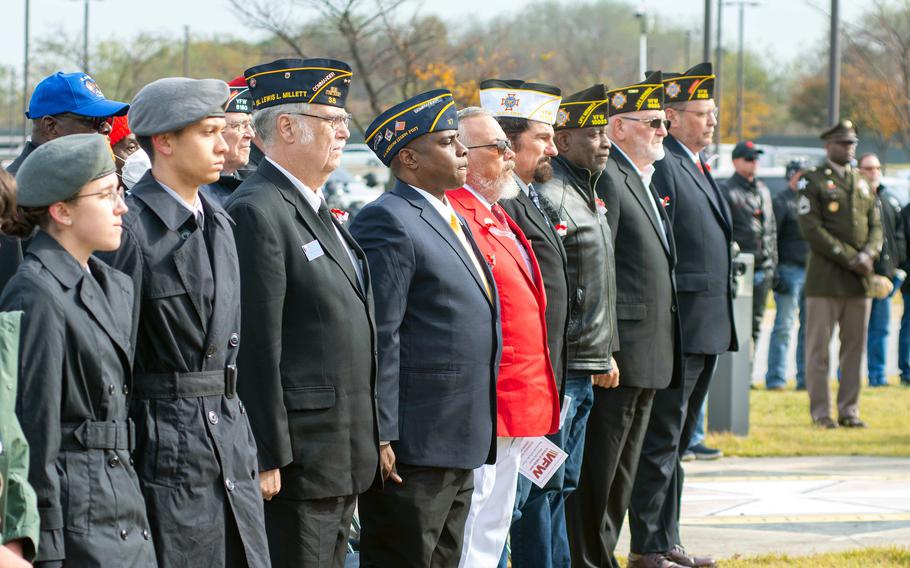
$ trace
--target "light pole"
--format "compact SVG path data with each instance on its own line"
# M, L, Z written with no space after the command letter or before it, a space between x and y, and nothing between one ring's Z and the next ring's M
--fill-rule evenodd
M89 43L90 1L92 0L82 0L83 4L83 34L82 57L82 71L87 74L90 74L89 63Z
M715 78L715 90L717 106L722 108L722 82L723 54L722 34L723 26L723 0L718 0L717 7L716 43L715 47L716 51L714 68ZM721 121L724 120L722 113L718 118L717 125L715 128L715 154L719 155L720 151L721 137Z
M704 5L703 45L703 54L702 61L710 61L712 52L711 39L712 24L711 17L711 9L713 0L705 0Z
M744 35L745 31L744 22L745 7L748 6L754 7L760 4L753 0L735 0L726 2L727 5L739 7L738 21L739 25L739 37L737 69L737 139L741 141L744 137L744 93L745 87L744 64Z
M840 75L841 57L839 25L840 15L839 4L839 0L831 0L830 35L829 64L828 120L829 125L836 123L840 117Z
M29 96L29 57L30 49L29 45L30 35L30 0L25 0L24 31L24 53L23 76L22 108L23 112L22 117L22 141L23 145L26 143L28 135L28 121L24 114L28 110Z
M648 13L642 10L635 12L635 16L640 22L639 51L639 78L643 79L647 69L647 42L648 20Z

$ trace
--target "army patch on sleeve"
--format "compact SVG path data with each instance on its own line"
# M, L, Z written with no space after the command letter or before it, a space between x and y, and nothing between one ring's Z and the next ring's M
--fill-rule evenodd
M811 205L809 199L805 195L801 195L798 201L798 214L803 215L807 214L811 209Z

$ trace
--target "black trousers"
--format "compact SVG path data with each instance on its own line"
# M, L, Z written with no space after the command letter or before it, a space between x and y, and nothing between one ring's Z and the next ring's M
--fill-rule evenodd
M717 355L698 355L690 354L685 356L685 372L683 388L665 389L657 392L654 398L650 419L645 436L629 509L631 540L631 552L640 554L666 552L681 543L679 533L679 518L684 476L680 458L689 445L717 363Z
M367 568L456 568L461 557L465 523L469 511L473 486L473 470L406 465L398 463L396 468L403 481L400 485L388 480L382 489L372 488L359 497L359 517L361 524L361 538L360 567Z
M344 568L349 534L357 497L351 495L323 499L301 500L282 499L277 497L264 502L265 521L272 564L272 568Z
M566 520L573 568L591 568L620 567L613 555L625 514L628 508L642 444L647 426L655 390L620 386L614 389L595 388L593 406L588 420L584 454L578 488L568 499L566 505Z

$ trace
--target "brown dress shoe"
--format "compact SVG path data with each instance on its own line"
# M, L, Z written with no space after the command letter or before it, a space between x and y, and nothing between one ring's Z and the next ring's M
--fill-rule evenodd
M626 568L684 568L684 567L668 559L666 554L658 553L652 553L641 555L630 553Z
M701 557L689 556L685 550L681 545L677 545L666 555L668 559L679 565L691 568L715 568L716 565L714 560L709 557Z
M841 426L849 428L865 428L867 427L866 423L857 417L853 416L849 416L845 417L839 418L838 422Z
M825 429L837 429L837 424L829 417L819 418L814 420L815 425Z

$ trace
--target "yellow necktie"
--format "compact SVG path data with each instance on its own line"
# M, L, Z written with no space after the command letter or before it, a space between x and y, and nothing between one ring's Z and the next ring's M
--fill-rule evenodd
M456 215L453 212L450 216L450 225L464 248L474 264L475 268L478 272L480 277L483 282L488 299L492 302L492 293L485 274L480 263L477 259L472 247L464 234L460 223Z

